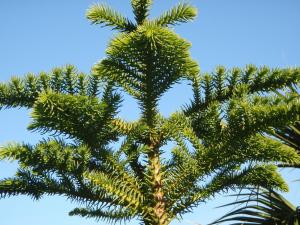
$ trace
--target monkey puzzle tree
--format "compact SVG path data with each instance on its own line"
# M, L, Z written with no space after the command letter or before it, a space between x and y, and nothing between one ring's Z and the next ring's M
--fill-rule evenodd
M276 129L271 135L272 135L280 140L287 145L293 148L300 154L300 121L296 121L296 122L290 125L280 129ZM299 93L299 89L296 87L291 86L288 88L289 92L293 92L296 95L300 95ZM293 167L299 167L299 165L290 165ZM282 96L282 93L277 92L278 95Z
M44 195L61 195L87 205L83 208L76 208L69 214L106 220L113 222L130 220L135 218L147 225L167 225L174 219L178 218L217 193L250 185L286 190L287 186L276 170L275 161L284 164L298 163L300 158L294 150L263 135L271 129L279 128L297 119L300 108L299 98L292 93L284 96L272 95L273 91L282 90L288 85L298 84L300 77L300 69L279 69L257 68L251 65L242 70L236 68L231 70L220 67L212 74L201 74L196 62L191 59L189 52L190 44L176 34L168 27L191 20L196 16L196 9L188 4L181 3L157 18L150 20L148 16L152 0L131 0L135 21L131 21L106 5L94 5L87 11L87 18L94 23L113 27L121 32L110 42L106 52L107 57L95 65L90 75L78 73L73 66L55 69L51 72L34 75L30 74L23 78L12 78L11 82L0 84L0 100L2 107L24 107L32 109L32 122L28 129L53 134L50 138L34 145L26 144L12 144L2 147L0 153L2 159L18 160L20 166L14 177L3 179L0 183L1 197L24 194L37 199ZM183 80L188 80L192 86L194 93L193 99L188 105L167 117L163 117L159 112L158 102L162 95L175 84ZM135 121L125 121L117 116L121 101L120 88L136 99L141 110L139 119ZM173 143L173 148L169 149L165 147L169 143ZM121 141L121 147L114 144Z
M235 196L242 198L241 200L236 200L233 202L223 206L235 206L235 208L211 224L229 223L230 222L236 224L271 224L277 225L282 224L287 224L291 225L300 223L300 208L295 206L281 195L273 190L267 190L259 188L255 189L251 188L246 188L247 192L243 192ZM299 155L300 143L300 122L297 121L293 124L280 129L277 129L270 134L277 138L285 144L295 149ZM300 168L299 164L285 164L277 166L284 167ZM290 91L298 92L295 89Z

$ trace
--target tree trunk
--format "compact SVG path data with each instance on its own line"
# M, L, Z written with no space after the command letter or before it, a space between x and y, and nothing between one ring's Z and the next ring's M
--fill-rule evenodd
M160 154L159 148L152 144L149 146L151 150L148 156L150 165L151 172L152 192L155 204L153 206L153 222L149 223L149 225L168 225L170 221L168 215L166 211L166 207L165 198L163 190L162 173L161 169Z

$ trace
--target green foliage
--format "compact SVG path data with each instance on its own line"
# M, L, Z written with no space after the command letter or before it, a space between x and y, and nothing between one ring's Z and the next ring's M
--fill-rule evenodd
M95 66L93 72L96 74L101 74L102 78L108 81L113 82L124 89L134 97L139 100L141 107L145 112L145 117L153 117L154 109L156 108L159 97L171 87L175 83L184 77L190 77L198 73L198 68L196 63L190 59L188 50L191 45L170 30L153 24L148 24L139 27L136 31L129 34L122 33L111 42L106 52L108 57Z
M139 25L143 24L149 15L149 11L152 4L152 0L131 0L131 3L137 24Z
M116 29L123 31L127 31L127 32L131 31L135 29L135 25L126 18L124 17L119 13L109 7L109 6L101 4L94 4L87 12L86 17L94 24L102 24L105 26L110 26Z
M226 222L230 222L235 224L246 225L255 225L259 224L264 225L295 225L299 224L300 220L300 216L298 211L295 206L294 206L282 196L274 191L270 190L260 190L248 189L248 193L242 193L237 196L243 198L227 205L224 206L238 206L239 208L235 209L211 224L217 224Z
M96 208L97 209L91 208L76 208L69 213L70 216L78 216L96 218L103 221L112 222L127 220L130 220L132 216L132 213L129 211L124 211L116 209L115 208L111 210L103 210Z
M31 130L39 130L43 132L51 132L63 134L76 139L83 143L87 144L92 147L100 147L111 141L117 140L117 133L112 129L114 128L111 124L112 121L117 112L120 101L120 96L112 93L111 92L109 87L102 96L102 101L94 97L47 92L49 93L41 93L35 102L31 116L32 116L33 122L27 127Z
M293 148L297 151L298 154L300 154L300 122L296 121L295 123L289 125L282 128L272 130L269 134L273 136L281 141L285 144ZM300 95L296 87L294 86L290 86L289 85L288 90L296 95ZM299 164L294 164L292 163L288 165L278 165L281 167L290 167L299 168L300 166ZM277 92L278 95L283 96L283 94L279 92Z
M131 21L107 5L103 4L95 4L90 7L87 11L86 15L89 20L94 24L100 24L104 26L109 26L122 32L129 33L135 31L138 27L146 24L150 22L155 24L159 26L164 26L175 25L179 23L184 23L192 20L196 17L197 13L197 9L187 3L181 3L174 7L170 10L164 13L159 17L149 21L149 12L152 4L152 0L131 0L131 3L135 17L135 22Z
M190 44L176 34L167 26L191 20L196 16L196 10L184 2L154 20L147 19L152 2L147 0L131 0L136 21L133 23L106 5L94 5L88 10L87 17L94 23L112 27L121 31L110 43L106 52L107 57L94 66L91 75L79 74L74 67L69 65L63 68L57 68L49 73L31 74L23 78L13 78L10 82L0 84L0 104L2 108L11 107L24 107L32 109L32 121L28 129L50 134L50 138L35 145L25 144L13 144L0 148L0 158L19 161L20 167L15 176L0 181L0 193L2 197L13 195L25 194L37 199L44 195L61 195L87 205L82 208L76 208L69 214L105 220L110 222L127 221L137 217L145 225L167 225L174 219L179 218L201 203L210 199L217 194L251 185L282 190L287 190L287 186L277 171L275 164L287 165L300 163L300 157L294 149L272 139L265 134L281 128L297 120L300 112L299 96L294 92L278 95L288 86L297 86L300 79L300 68L281 69L257 68L251 65L245 68L228 70L219 66L214 73L200 74L198 65L189 54ZM182 80L189 81L195 93L190 104L167 117L160 116L158 102L164 93ZM120 89L133 96L138 102L141 110L140 117L135 121L125 121L118 117L121 101ZM173 143L173 149L165 148L168 143Z
M101 83L99 76L94 74L86 75L82 73L78 73L75 67L71 65L68 65L62 68L55 68L49 73L42 72L38 75L30 74L26 75L25 78L21 79L17 77L13 77L9 83L0 83L0 107L22 107L31 108L41 92L46 92L51 91L60 93L65 94L76 94L88 96L97 96Z
M295 148L299 153L300 147L300 122L298 121L293 124L289 126L282 129L278 129L274 134L274 136L275 136L281 140L286 144L289 146Z
M177 24L181 22L187 22L194 19L196 17L197 13L197 9L193 7L186 3L181 3L179 4L170 10L166 12L161 16L157 19L155 21L157 24L162 26L173 25Z

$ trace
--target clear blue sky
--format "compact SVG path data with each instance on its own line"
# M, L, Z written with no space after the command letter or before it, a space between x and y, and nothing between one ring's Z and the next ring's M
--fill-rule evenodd
M192 55L199 63L202 71L212 71L218 65L243 67L247 64L266 65L274 67L300 66L300 0L190 0L199 10L199 16L195 22L176 27L176 31L192 42ZM104 51L108 41L113 34L109 29L96 26L91 26L84 16L86 8L97 0L0 0L0 81L6 81L13 75L21 76L29 72L49 71L56 66L61 66L69 63L76 65L79 70L89 72L92 65L104 56ZM38 202L34 202L29 198L21 196L0 200L0 225L93 225L105 223L68 216L67 212L77 205L59 197L46 197ZM0 110L0 145L14 140L34 143L41 137L35 133L29 133L26 129L30 119L26 110ZM217 197L205 205L200 206L195 212L184 217L182 221L174 224L192 224L199 223L203 225L222 214L222 210L217 210L213 208L226 202L226 198ZM191 94L187 85L177 85L162 98L160 107L163 114L167 115L178 108L188 100ZM291 193L284 195L295 204L300 205L300 184L292 181L300 178L300 173L296 170L287 170L282 172L291 186ZM133 119L137 117L136 103L131 99L126 97L121 115L127 119ZM129 0L106 0L106 2L130 17ZM157 15L164 10L175 4L178 0L156 0L153 9L153 15ZM0 165L0 177L10 176L15 168L15 164L2 163Z

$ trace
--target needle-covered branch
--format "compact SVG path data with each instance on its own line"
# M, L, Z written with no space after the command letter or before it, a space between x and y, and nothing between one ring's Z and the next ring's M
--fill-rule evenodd
M181 3L179 4L168 11L164 13L158 18L154 20L155 23L162 26L175 25L180 23L184 23L190 21L192 21L197 15L197 9L190 5L186 3Z
M31 130L39 130L43 132L50 132L62 134L69 136L70 138L74 138L94 148L100 147L117 140L117 133L114 131L112 122L119 106L120 102L120 96L112 93L110 89L107 89L100 101L98 98L78 95L68 95L50 92L41 94L34 104L32 114L33 121L28 128Z
M197 96L186 109L187 114L196 111L203 111L212 102L224 102L231 98L237 90L244 86L246 91L250 95L255 93L264 94L280 90L292 86L296 86L299 84L300 68L277 69L271 69L267 67L258 68L253 65L249 65L244 69L235 68L231 70L227 70L223 67L218 67L215 73L201 75L192 79L193 88L194 92L194 96Z
M66 66L61 68L55 68L49 73L42 72L36 75L31 73L27 75L23 78L17 77L13 77L10 82L4 83L0 83L0 107L3 108L18 107L22 107L31 108L38 97L40 93L50 91L58 93L71 94L76 94L90 96L95 96L99 93L102 81L100 81L99 76L94 74L88 75L82 73L78 73L75 67L71 65Z
M152 5L153 1L151 0L131 0L131 4L133 9L133 12L135 16L135 19L138 25L139 25L143 24L149 15L150 8Z
M121 31L128 32L132 31L137 28L136 27L130 20L126 18L116 11L112 9L108 5L100 4L96 4L92 6L87 10L86 17L94 24L100 24L104 26L109 26Z

